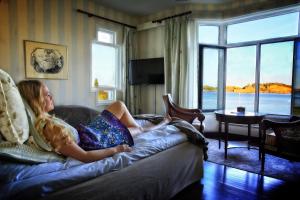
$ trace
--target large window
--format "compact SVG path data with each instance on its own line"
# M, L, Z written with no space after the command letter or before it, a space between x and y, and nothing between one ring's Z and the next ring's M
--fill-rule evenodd
M255 89L255 82L256 60L256 46L248 46L244 47L231 48L227 49L226 77L226 98L225 96L226 102L225 109L234 109L238 106L242 106L246 108L247 111L254 111Z
M285 42L266 44L261 46L260 67L259 104L259 112L282 114L290 114L291 104L291 94L292 78L293 56L293 48L294 42L290 40L289 42Z
M261 112L271 114L299 114L300 101L299 94L300 88L297 76L299 77L300 59L298 34L299 13L294 10L289 13L278 14L266 17L255 16L255 18L239 20L235 23L234 21L226 22L226 21L217 28L212 25L199 25L199 61L200 65L199 76L199 88L201 88L199 98L199 107L204 110L226 109L235 110L239 106L245 107L247 111ZM223 56L218 55L218 50L209 49L205 50L209 46L215 48L224 48ZM219 34L224 41L219 39ZM220 40L216 44L216 39ZM221 46L218 44L226 44Z
M92 87L97 93L96 98L97 96L97 104L105 104L115 100L116 96L116 90L119 84L118 82L119 78L118 79L120 68L120 64L119 47L115 43L116 39L115 37L115 33L107 30L99 29L97 32L97 40L92 42L92 62L91 79L91 83Z

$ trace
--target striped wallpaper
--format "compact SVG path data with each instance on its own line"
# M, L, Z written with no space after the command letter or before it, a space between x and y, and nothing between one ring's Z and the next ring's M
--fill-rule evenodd
M135 25L137 23L135 18L129 15L110 9L95 5L93 1L79 0L0 0L0 68L9 73L16 82L25 79L24 52L24 48L23 44L24 40L30 40L49 43L60 44L67 46L68 52L69 72L67 80L43 80L48 86L54 95L56 104L73 104L84 105L95 108L95 95L90 89L90 74L91 58L90 53L91 41L95 39L96 31L96 25L108 26L120 32L117 36L122 36L122 27L105 21L89 17L80 13L76 12L76 9L82 9L102 16L129 24Z
M56 104L73 104L84 105L95 108L95 94L90 91L90 48L91 42L95 37L95 29L97 25L111 28L118 32L119 44L122 39L122 27L102 20L87 17L87 16L76 12L76 9L82 9L98 15L129 24L136 25L160 18L184 12L188 10L192 10L195 17L206 18L222 18L231 17L261 10L280 7L298 3L298 0L283 0L279 1L269 0L246 0L233 4L220 5L204 4L192 4L182 5L147 16L143 17L133 16L95 4L92 0L0 0L0 68L8 72L16 82L25 78L24 54L23 40L29 40L66 45L68 49L69 75L67 80L43 80L47 84L54 95ZM136 38L138 43L137 58L146 58L159 57L163 56L164 32L164 26L160 27L139 31ZM141 86L142 95L141 102L139 106L143 113L164 113L164 108L161 97L164 92L163 86ZM96 109L102 109L102 107Z

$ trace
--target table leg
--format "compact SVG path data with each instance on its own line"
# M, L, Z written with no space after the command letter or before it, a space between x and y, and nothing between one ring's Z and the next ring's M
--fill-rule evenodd
M222 132L222 124L220 120L219 122L219 130L218 134L220 135L218 135L219 139L218 137L219 143L219 150L221 147L221 138L222 134L221 136Z
M225 140L224 138L225 144L224 143L225 152L225 159L227 159L227 154L228 140L228 124L229 123L225 122L225 134L224 132L225 136Z
M252 125L248 124L248 150L250 150L250 138L251 130L251 126Z

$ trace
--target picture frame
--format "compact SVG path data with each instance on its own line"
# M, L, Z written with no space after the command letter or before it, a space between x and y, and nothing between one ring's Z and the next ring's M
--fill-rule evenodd
M68 79L68 57L67 47L63 45L47 43L27 40L24 40L25 64L26 78L43 79Z

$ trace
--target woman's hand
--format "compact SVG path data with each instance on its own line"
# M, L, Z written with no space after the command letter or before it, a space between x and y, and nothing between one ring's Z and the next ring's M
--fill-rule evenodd
M117 153L124 152L129 152L133 149L126 144L120 145L114 147L103 149L87 151L84 150L79 146L75 143L73 141L71 144L65 145L62 146L59 151L62 154L66 156L69 156L73 158L81 161L86 163L95 161L100 160L105 158L110 157Z
M131 150L133 149L126 144L122 144L124 145L119 145L113 148L117 149L116 150L116 153L124 152L128 152L133 151Z

